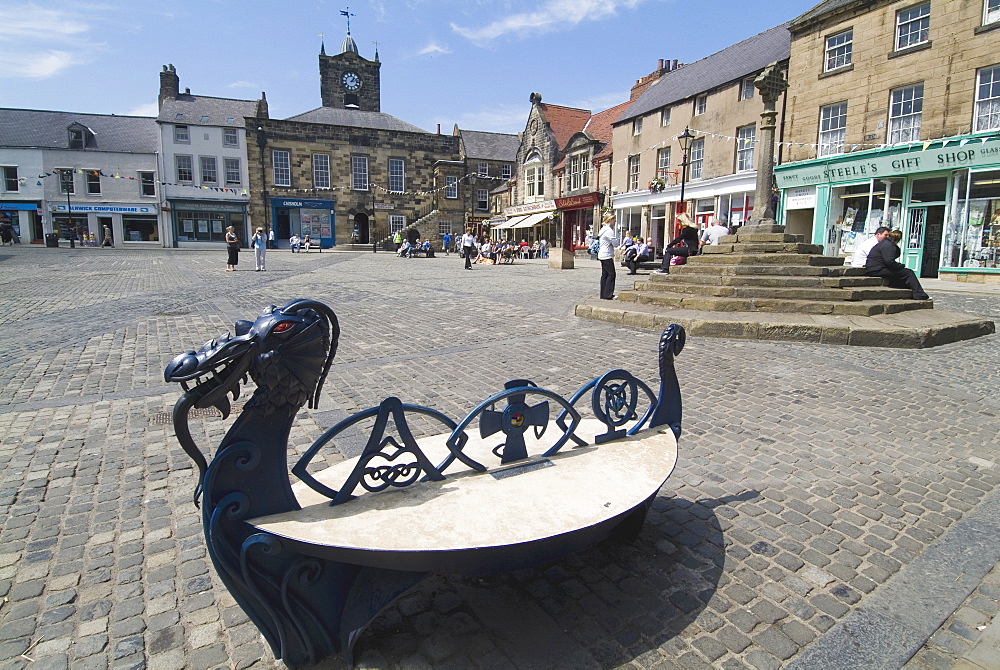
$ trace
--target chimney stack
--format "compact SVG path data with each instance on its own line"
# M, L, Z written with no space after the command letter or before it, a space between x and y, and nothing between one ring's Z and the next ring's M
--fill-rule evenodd
M177 98L179 87L179 78L173 65L164 65L160 74L160 89L158 99L158 104L161 109L164 100L170 99L172 100Z

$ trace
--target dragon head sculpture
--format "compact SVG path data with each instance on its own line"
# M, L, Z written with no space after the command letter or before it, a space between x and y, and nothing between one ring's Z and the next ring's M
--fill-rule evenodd
M179 442L198 466L203 477L207 464L201 452L194 443L187 426L187 414L191 407L204 408L215 407L227 418L231 409L231 401L239 397L242 383L251 378L258 388L245 406L245 412L276 420L291 419L302 406L316 407L322 386L336 353L340 334L338 319L329 307L317 301L301 299L292 301L282 307L270 306L253 322L242 320L236 323L235 336L229 333L207 342L196 351L190 350L175 357L165 368L165 381L180 383L185 391L174 407L173 421Z

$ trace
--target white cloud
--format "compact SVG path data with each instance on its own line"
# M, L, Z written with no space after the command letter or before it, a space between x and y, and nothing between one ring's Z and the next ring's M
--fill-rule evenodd
M157 102L153 102L149 103L143 104L126 111L126 115L131 116L151 116L156 117L159 113L159 108Z
M80 64L84 60L76 58L72 53L57 50L9 52L4 50L0 50L0 78L11 78L44 79L54 76L75 65Z
M451 51L448 47L439 45L437 43L432 41L423 48L417 52L417 55L449 54Z
M96 7L88 7L88 14L77 14L73 12L39 7L32 3L20 3L0 8L0 43L8 48L0 48L0 78L46 79L62 73L70 68L92 61L96 53L106 50L106 44L91 42L86 38L92 27L88 21ZM10 44L17 44L16 50L10 48Z
M86 24L67 14L58 10L42 9L30 3L16 8L8 7L0 10L0 38L28 38L34 40L58 39L85 33L88 29Z
M228 84L228 88L258 89L262 87L257 83L244 80L241 80Z
M473 42L484 43L511 34L523 35L529 33L533 35L573 27L582 22L604 19L615 15L619 7L634 8L645 0L550 0L535 11L509 15L480 28L468 28L452 23L451 28L457 33Z

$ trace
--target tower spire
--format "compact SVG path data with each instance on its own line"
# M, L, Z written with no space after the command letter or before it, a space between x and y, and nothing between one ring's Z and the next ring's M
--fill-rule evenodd
M342 16L346 17L347 21L347 35L351 35L350 22L350 17L357 15L349 12L349 6L345 10L341 10L340 13Z

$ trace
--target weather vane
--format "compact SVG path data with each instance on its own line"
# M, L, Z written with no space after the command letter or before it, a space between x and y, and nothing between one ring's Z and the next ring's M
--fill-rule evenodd
M341 10L340 13L343 17L344 15L347 19L347 34L349 35L351 34L350 25L350 17L356 15L349 12L349 6L345 10Z

